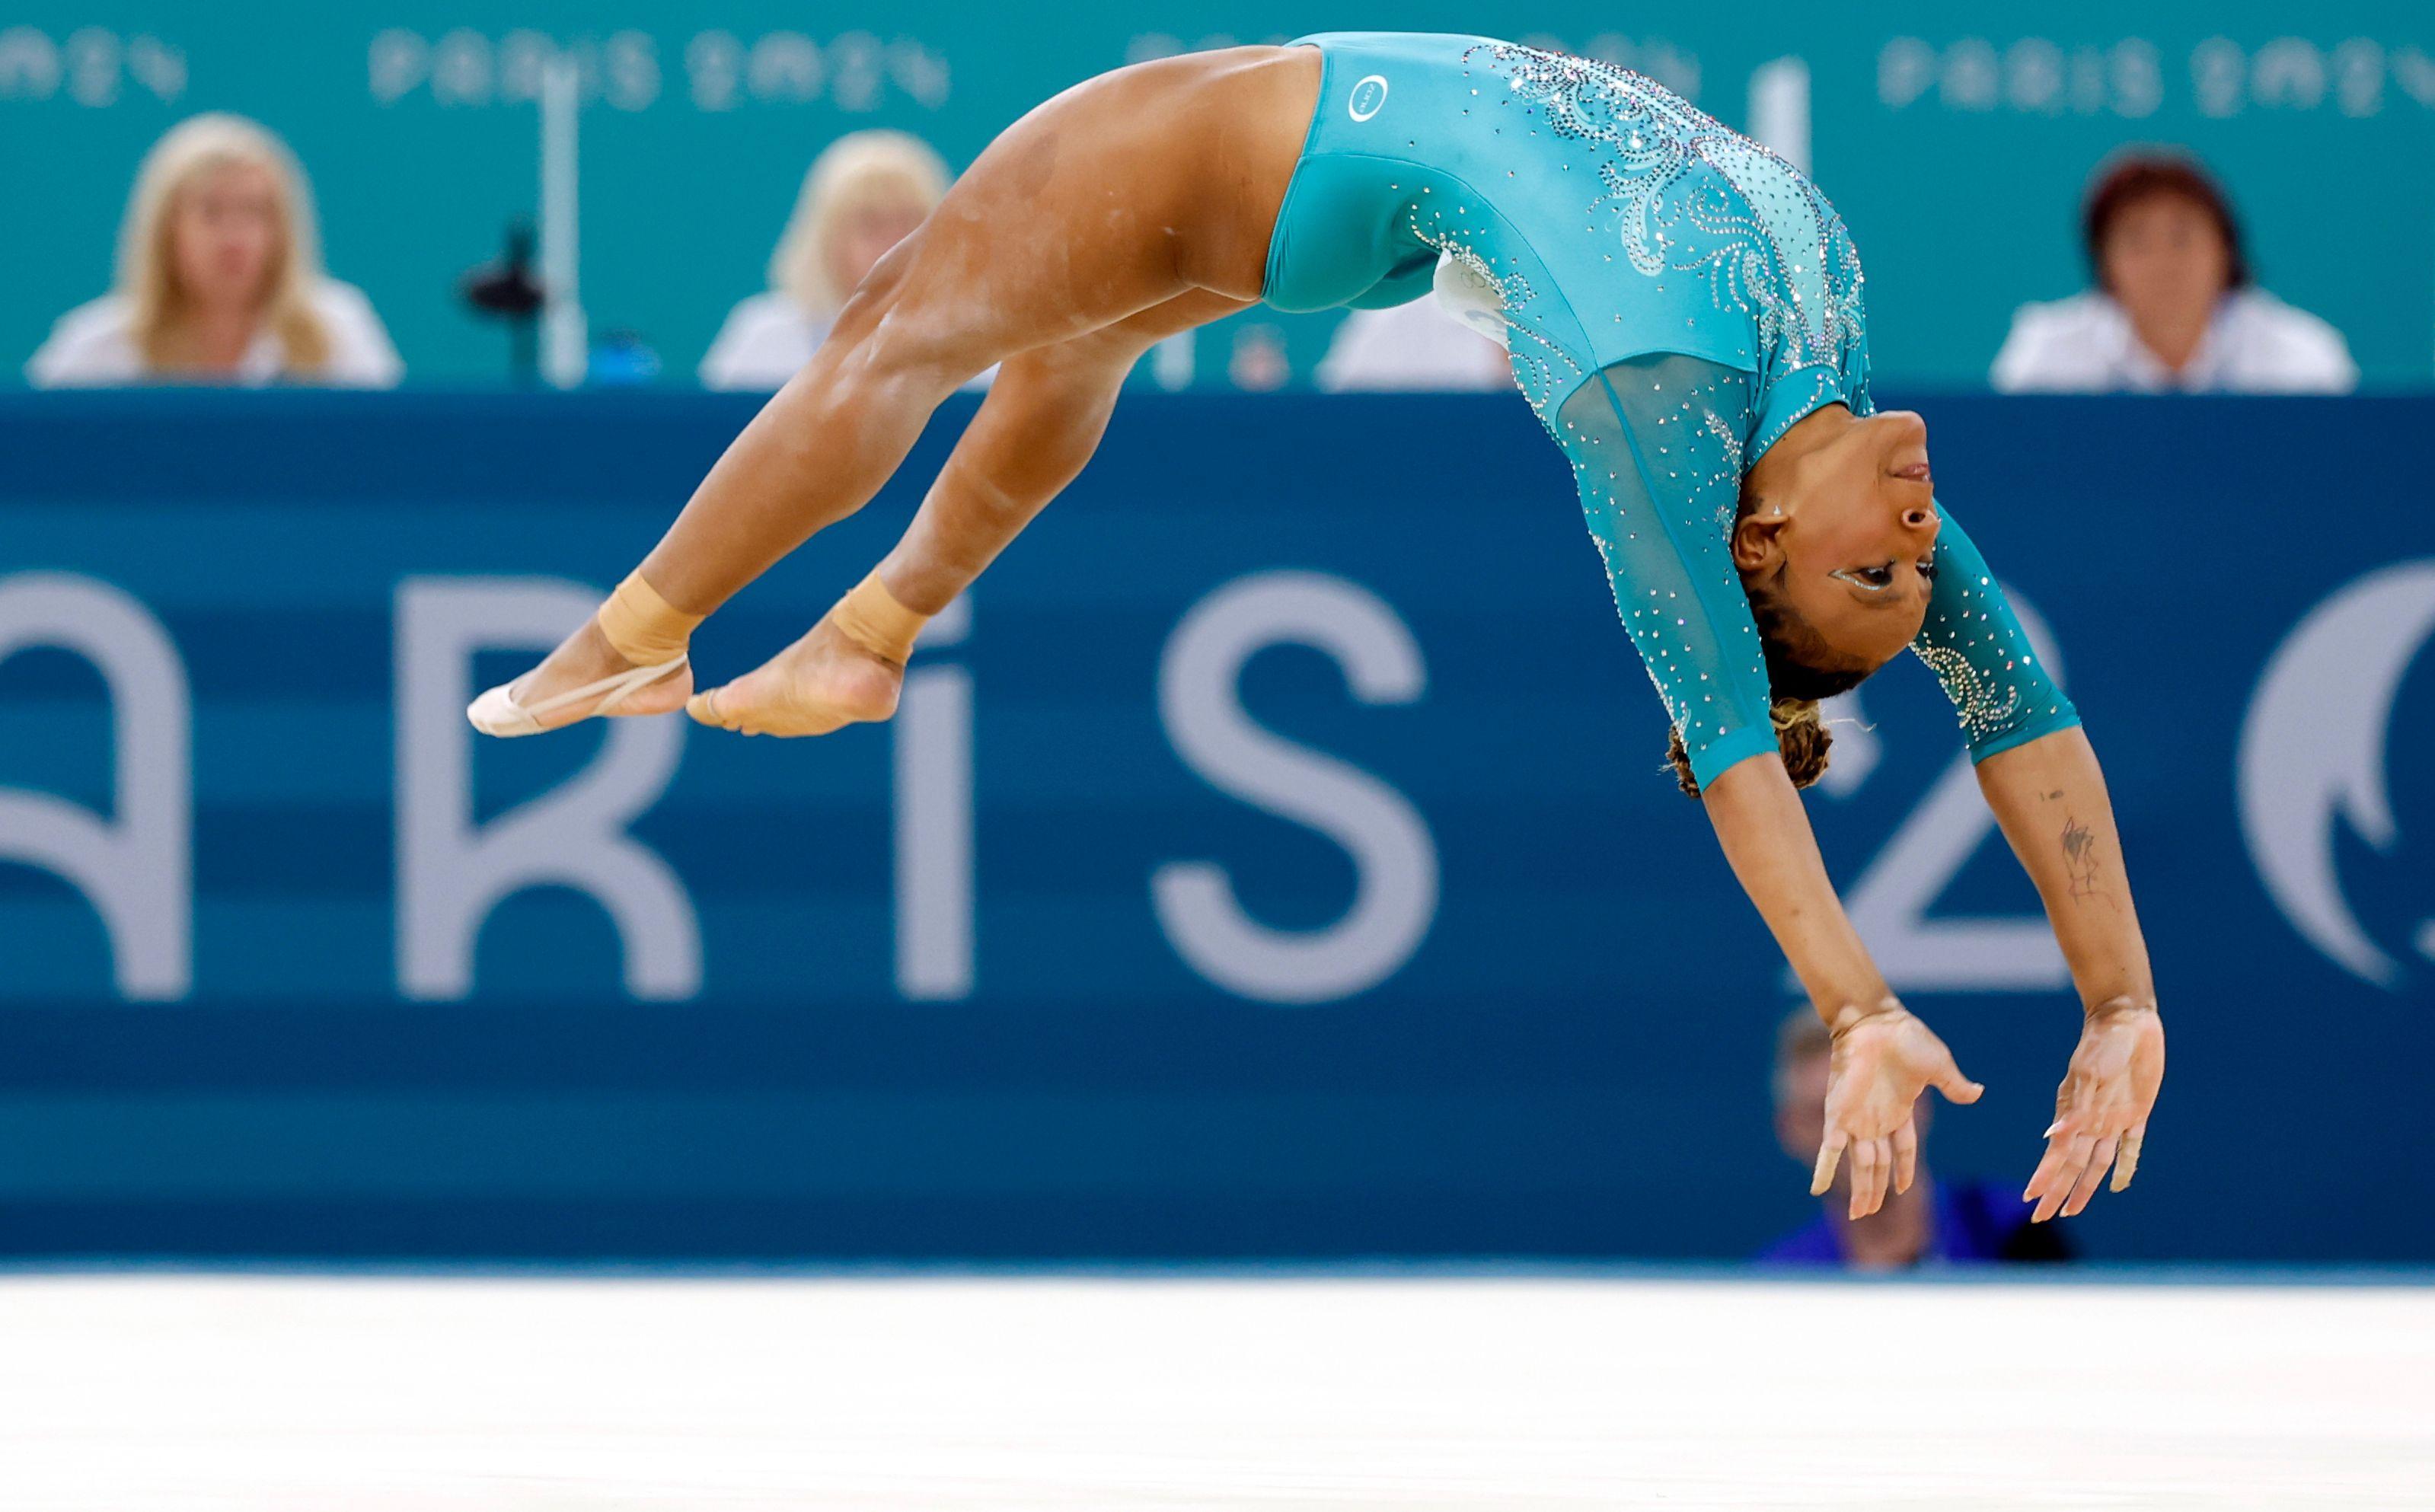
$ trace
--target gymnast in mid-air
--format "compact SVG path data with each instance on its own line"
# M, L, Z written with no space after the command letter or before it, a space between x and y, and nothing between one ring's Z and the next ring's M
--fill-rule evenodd
M1149 61L1085 81L1031 111L994 140L918 230L871 270L816 354L731 444L660 542L585 625L524 679L483 694L468 714L488 734L527 735L595 715L669 713L738 732L809 736L891 715L913 640L1086 464L1134 361L1157 340L1264 301L1288 312L1391 305L1430 294L1506 343L1519 387L1569 461L1623 621L1670 715L1670 760L1835 1040L1817 1193L1844 1166L1856 1218L1913 1179L1915 1102L1928 1085L1965 1104L1979 1096L1939 1038L1896 1000L1840 907L1797 792L1823 772L1829 740L1817 708L1911 646L1957 704L1983 793L2042 899L2083 1004L2084 1021L2026 1198L2037 1220L2081 1212L2105 1177L2130 1182L2163 1072L2164 1037L2105 783L2090 745L1977 550L1934 497L1923 421L1872 405L1859 261L1840 217L1799 171L1643 77L1597 62L1462 35L1343 33ZM685 647L700 621L814 533L860 508L900 465L939 403L993 363L1000 373L896 547L798 642L735 681L696 693Z

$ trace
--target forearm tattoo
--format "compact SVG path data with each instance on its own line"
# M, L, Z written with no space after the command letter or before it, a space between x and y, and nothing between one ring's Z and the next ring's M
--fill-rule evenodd
M2067 813L2060 837L2060 842L2068 879L2069 896L2076 898L2100 896L2100 867L2097 839L2093 832Z

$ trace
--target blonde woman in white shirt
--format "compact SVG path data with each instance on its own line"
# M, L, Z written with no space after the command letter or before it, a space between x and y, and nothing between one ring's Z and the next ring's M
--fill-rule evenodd
M2359 377L2343 337L2331 324L2256 287L2247 266L2239 226L2222 191L2197 163L2175 154L2141 151L2116 158L2092 185L2083 212L2083 241L2097 288L2059 301L2022 305L1990 375L1993 387L2005 392L2138 392L2347 393Z
M803 367L824 339L845 300L877 261L920 225L946 192L951 176L940 156L920 139L901 131L872 129L840 137L819 156L804 179L797 204L768 265L769 290L736 303L699 368L699 382L709 388L775 391Z
M189 118L161 138L142 163L123 221L114 291L63 316L25 370L35 387L103 387L162 382L392 387L402 376L401 363L379 319L359 290L323 275L313 203L303 174L285 144L260 125L234 115L213 113Z

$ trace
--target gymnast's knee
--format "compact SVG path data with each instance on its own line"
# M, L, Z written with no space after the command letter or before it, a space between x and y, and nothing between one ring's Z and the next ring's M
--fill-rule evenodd
M890 390L892 399L918 399L926 394L932 404L989 367L997 355L974 350L972 321L922 293L923 281L907 276L912 264L908 249L902 243L876 265L841 308L827 343L838 350L840 372L856 385Z
M925 313L900 309L884 312L864 330L849 331L841 324L831 339L839 345L836 373L860 394L892 405L914 404L928 410L989 366L989 359L965 352L952 324Z

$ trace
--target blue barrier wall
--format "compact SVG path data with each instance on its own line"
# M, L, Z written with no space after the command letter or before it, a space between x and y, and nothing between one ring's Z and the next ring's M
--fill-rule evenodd
M1765 1079L1783 966L1660 759L1662 717L1619 630L1558 458L1514 400L1135 397L1090 471L917 655L905 718L813 743L746 741L657 720L475 748L458 706L563 629L648 544L751 407L713 398L594 395L527 399L188 393L0 398L0 1250L21 1253L1043 1257L1440 1254L1733 1257L1804 1216L1803 1172L1772 1145ZM2009 402L1928 401L1945 498L2044 625L2106 762L2173 1032L2173 1065L2137 1190L2080 1221L2085 1247L2104 1257L2435 1260L2435 541L2417 447L2435 402ZM1978 806L1933 679L1908 661L1870 685L1815 814L1832 867L1889 972L1991 1091L1935 1125L1935 1165L2025 1179L2077 1024L2029 893ZM741 670L792 636L885 547L970 409L958 400L883 498L748 592L696 642L712 676Z

